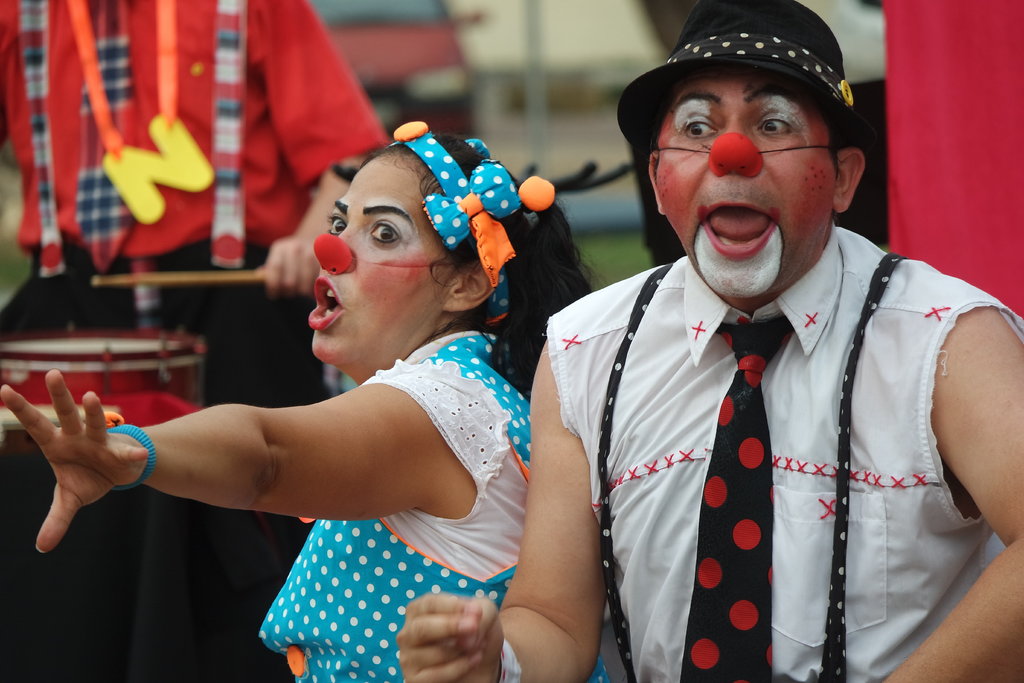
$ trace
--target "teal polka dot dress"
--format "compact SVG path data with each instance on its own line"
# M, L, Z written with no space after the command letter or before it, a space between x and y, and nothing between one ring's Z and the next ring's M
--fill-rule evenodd
M469 577L430 559L406 544L380 520L348 521L317 520L280 593L268 611L259 635L269 648L285 653L294 644L305 654L305 674L296 680L324 683L340 681L402 681L394 638L404 623L405 605L420 594L444 592L485 597L501 604L515 567L511 567L483 581ZM439 364L454 360L464 377L483 381L509 415L508 438L523 462L528 461L529 429L529 402L490 366L491 340L482 334L456 338L423 362Z

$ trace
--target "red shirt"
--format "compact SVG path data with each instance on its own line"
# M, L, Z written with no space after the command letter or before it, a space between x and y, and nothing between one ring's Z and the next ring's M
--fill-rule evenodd
M362 87L331 45L322 24L305 0L248 0L242 179L245 202L246 242L264 246L293 232L307 208L311 188L331 162L370 151L388 141ZM50 79L48 102L58 223L64 240L79 243L75 209L83 77L66 2L50 0L48 63ZM19 2L2 2L0 12L0 142L10 136L22 175L24 216L17 240L25 249L33 249L39 242L38 198L19 32ZM176 4L179 75L178 114L209 160L211 149L215 0L181 0ZM159 186L168 206L164 217L152 225L134 225L121 253L127 256L156 255L209 237L213 210L213 187L196 194ZM120 129L127 145L155 150L145 128L158 111L155 0L129 0L130 57L136 117Z

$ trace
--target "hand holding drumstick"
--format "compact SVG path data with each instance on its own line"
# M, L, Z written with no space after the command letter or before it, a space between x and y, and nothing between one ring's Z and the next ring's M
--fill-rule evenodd
M48 552L58 545L79 509L101 498L116 485L135 482L144 469L148 454L147 449L129 436L107 433L107 420L98 396L93 392L88 392L82 397L83 418L60 372L53 369L44 377L60 427L8 385L0 386L0 399L25 428L47 458L56 478L52 505L37 535L36 546L39 551Z

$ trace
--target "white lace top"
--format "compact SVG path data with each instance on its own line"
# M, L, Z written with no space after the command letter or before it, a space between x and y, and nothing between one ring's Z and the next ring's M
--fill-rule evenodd
M470 514L460 519L439 518L419 510L408 510L382 519L395 534L424 554L460 572L476 578L486 578L516 563L521 539L526 495L526 481L506 431L510 416L500 406L494 394L481 380L463 377L454 361L438 365L424 361L453 339L481 333L466 332L447 336L423 346L388 370L379 371L365 383L380 383L399 389L415 399L435 424L455 455L472 475L477 487L477 497ZM524 414L512 419L528 419Z

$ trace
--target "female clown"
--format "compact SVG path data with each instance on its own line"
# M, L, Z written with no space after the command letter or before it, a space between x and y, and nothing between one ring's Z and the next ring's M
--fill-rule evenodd
M322 269L315 285L316 308L309 316L315 356L354 379L356 388L314 405L274 409L222 404L144 430L128 424L109 428L98 396L90 391L81 398L83 419L58 370L45 377L60 424L54 425L6 384L0 395L47 456L57 479L53 505L38 534L37 547L44 552L58 545L78 509L111 491L144 483L166 493L225 507L261 510L316 519L288 578L258 632L267 646L284 653L297 680L401 680L395 636L404 621L404 604L429 591L502 598L516 562L523 522L530 437L527 394L540 351L546 317L590 290L551 184L534 177L518 185L480 142L433 135L419 122L399 127L395 143L368 157L329 219L329 230L314 243Z

